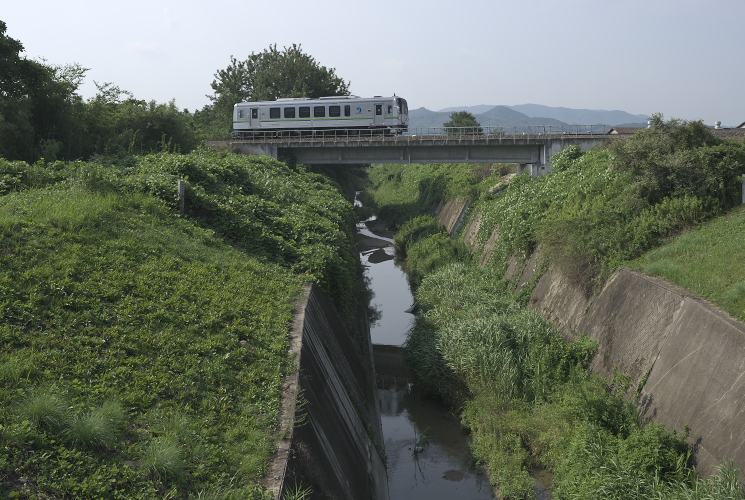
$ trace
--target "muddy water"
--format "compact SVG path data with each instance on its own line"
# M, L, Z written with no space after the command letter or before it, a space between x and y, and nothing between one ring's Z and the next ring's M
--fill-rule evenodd
M468 445L468 437L457 420L441 405L421 397L408 375L403 356L403 345L414 316L407 312L414 304L404 272L394 263L392 240L382 237L377 242L371 238L380 236L370 232L363 224L357 228L365 238L361 256L374 295L372 302L381 315L380 319L370 327L375 359L383 433L387 463L390 500L494 499L488 479L472 465Z

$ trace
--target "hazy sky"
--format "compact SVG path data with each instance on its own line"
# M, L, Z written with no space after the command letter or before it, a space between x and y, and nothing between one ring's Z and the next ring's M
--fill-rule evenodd
M737 125L745 121L745 36L745 0L400 0L394 1L256 0L133 0L118 2L95 0L28 0L3 3L0 19L7 24L7 35L22 42L27 57L55 64L78 63L89 70L80 94L89 99L96 93L94 83L112 82L140 99L166 102L175 99L178 108L199 109L208 103L215 72L228 66L232 55L241 60L276 43L279 49L294 43L349 83L353 94L363 96L398 94L408 99L410 108L438 110L446 107L484 104L501 105L534 104L589 109L621 110L636 114L663 113L666 118L702 119L708 124Z

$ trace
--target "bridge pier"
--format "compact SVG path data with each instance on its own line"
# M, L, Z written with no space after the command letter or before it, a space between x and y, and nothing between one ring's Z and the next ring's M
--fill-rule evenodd
M545 174L552 170L552 166L549 159L546 163L542 164L518 164L517 172L519 176L528 171L532 178L536 178Z

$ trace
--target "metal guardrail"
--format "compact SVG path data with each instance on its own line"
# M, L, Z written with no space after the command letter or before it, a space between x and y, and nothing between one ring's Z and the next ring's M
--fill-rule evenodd
M335 129L309 130L305 129L273 131L251 131L249 136L240 136L233 134L235 139L247 142L283 142L287 141L300 142L333 141L344 140L409 141L415 138L419 140L430 139L498 139L507 138L511 139L544 137L551 138L566 136L588 136L607 135L612 127L608 125L571 125L529 126L515 125L517 126L479 127L443 127L411 128L405 131L373 129Z

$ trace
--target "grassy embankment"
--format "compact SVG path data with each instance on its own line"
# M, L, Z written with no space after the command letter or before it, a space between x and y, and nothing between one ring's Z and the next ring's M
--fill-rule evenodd
M358 284L358 262L353 248L354 210L325 177L295 170L271 159L202 152L185 155L159 155L134 158L123 165L84 163L30 164L0 160L0 498L265 498L259 479L273 453L283 377L290 367L287 352L293 300L298 297L304 282L314 280L329 292L351 324ZM177 179L188 181L187 212L179 216L175 199Z
M699 124L664 123L658 119L654 129L604 151L586 153L571 149L554 158L555 172L536 180L519 176L498 196L483 191L470 210L481 218L477 254L496 229L501 234L492 259L485 268L479 268L458 238L451 240L436 227L436 220L425 215L402 224L396 239L413 275L420 312L408 340L409 361L424 387L461 409L464 423L473 431L475 457L488 468L496 486L506 498L529 498L534 494L529 476L530 469L546 469L555 473L554 492L556 498L716 498L745 498L732 470L724 469L721 475L701 482L689 466L688 449L683 439L658 425L641 425L634 402L638 388L630 387L622 373L610 381L599 379L583 369L594 350L587 338L570 344L547 322L521 305L528 294L514 297L513 286L502 278L509 258L524 259L540 245L544 257L591 292L602 284L613 270L709 219L726 212L739 201L741 165L745 164L745 144L716 140ZM390 207L409 206L427 198L424 166L411 172L405 167L380 166L371 173L373 199ZM733 278L728 296L741 311L745 300L739 293L739 278ZM469 187L446 187L438 193L465 195L479 183L473 175ZM732 234L732 227L719 226L739 219L740 210L731 213L733 219L709 225L723 235ZM471 166L450 166L450 178L468 178ZM439 168L434 169L429 185L447 182ZM671 269L684 266L678 262L656 266ZM713 290L722 284L714 279Z

